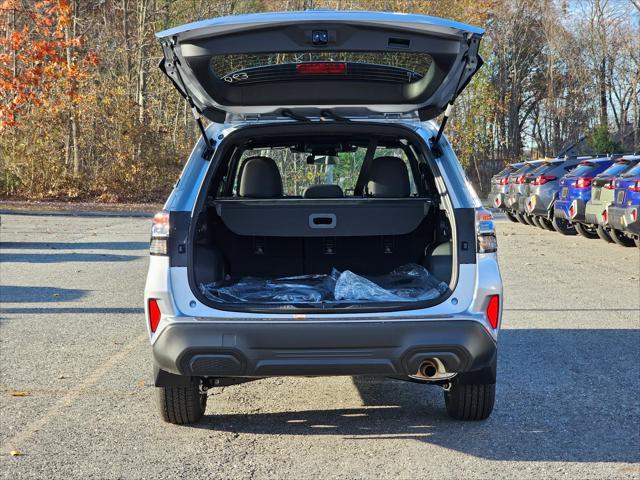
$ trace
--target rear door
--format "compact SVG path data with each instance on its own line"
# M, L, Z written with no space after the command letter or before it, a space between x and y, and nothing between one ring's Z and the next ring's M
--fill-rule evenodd
M340 115L365 115L369 112L396 113L418 111L423 120L435 117L454 101L483 63L477 51L484 30L469 25L428 16L374 12L309 11L257 14L217 18L185 25L158 33L164 56L161 67L182 95L190 99L198 111L214 121L221 121L227 113L246 114L271 114L288 108L303 113L312 109L332 109Z

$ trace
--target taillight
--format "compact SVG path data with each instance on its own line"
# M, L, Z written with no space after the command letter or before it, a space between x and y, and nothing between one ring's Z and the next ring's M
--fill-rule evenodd
M578 177L572 185L572 187L579 188L577 189L582 189L587 188L591 186L592 180L591 178L582 177Z
M603 222L606 223L608 222L608 214L607 210L605 210L602 212Z
M629 188L630 191L635 192L640 192L640 180L636 180L634 184L632 184Z
M477 243L477 253L495 253L497 250L497 241L493 219L493 215L487 210L483 208L478 208L476 211L476 221Z
M543 185L549 181L553 181L557 179L557 177L549 175L543 175L535 178L535 179L532 183L532 185Z
M494 330L498 328L500 307L500 295L492 295L489 300L489 302L486 311L487 318L491 326Z
M637 209L633 209L631 213L631 216L634 222L637 221L638 217L638 211Z
M164 211L154 214L152 226L150 248L150 255L168 255L168 241L170 232L169 217L169 212Z
M520 176L518 176L515 181L516 184L522 184L524 182L524 178L526 178L522 175Z
M313 62L311 63L301 63L296 65L296 71L300 74L315 74L328 75L345 74L347 69L346 63L334 62Z
M612 180L607 182L602 186L606 189L611 190L615 188L614 181Z
M153 334L156 330L161 318L161 313L156 299L149 299L148 304L148 312L150 329Z
M499 185L507 185L508 183L508 177L503 177L499 179Z

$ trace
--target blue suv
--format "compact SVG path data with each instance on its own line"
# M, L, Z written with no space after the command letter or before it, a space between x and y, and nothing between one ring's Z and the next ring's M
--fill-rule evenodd
M554 218L567 221L574 225L578 233L587 238L594 239L599 237L594 227L585 223L585 208L587 203L591 197L591 185L594 177L608 168L613 163L613 159L605 157L581 161L579 165L560 180L560 188L557 199L554 205Z
M614 181L615 192L613 201L607 209L607 225L613 229L623 231L628 237L633 238L637 246L640 248L640 163L633 168L624 173Z

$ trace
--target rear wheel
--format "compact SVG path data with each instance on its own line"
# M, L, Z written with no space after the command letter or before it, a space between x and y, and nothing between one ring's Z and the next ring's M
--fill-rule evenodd
M559 233L566 235L576 235L576 229L566 220L554 217L552 221L552 225L555 230Z
M174 424L187 424L194 423L201 419L206 409L207 395L200 392L199 382L193 382L188 386L157 387L157 395L158 405L161 417L166 422Z
M533 215L523 214L524 220L525 218L526 223L532 226L537 226L537 224L535 221Z
M551 221L546 218L540 217L538 217L540 224L546 229L550 231L555 231Z
M611 240L617 244L621 246L628 247L632 247L635 243L633 239L628 237L622 232L618 230L612 229L610 235Z
M455 378L451 384L449 390L444 392L445 402L447 412L453 419L472 421L483 420L489 417L493 409L495 398L495 384L469 384L461 383Z
M596 228L596 232L599 238L605 241L606 242L610 243L613 241L611 237L605 229L600 225L599 224Z
M505 211L505 214L507 218L511 221L515 223L518 223L518 219L510 212L509 211Z
M598 235L596 231L595 227L578 223L576 223L575 226L576 231L582 236L589 239L594 239L598 238Z
M528 225L528 224L524 218L525 217L521 214L517 212L515 212L514 215L515 217L521 224Z

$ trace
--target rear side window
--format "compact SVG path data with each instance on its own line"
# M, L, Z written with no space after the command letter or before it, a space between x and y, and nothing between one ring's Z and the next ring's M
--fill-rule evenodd
M283 186L283 192L285 196L296 197L302 196L305 190L311 185L324 184L334 184L340 186L346 196L352 195L366 154L366 148L358 148L351 152L339 152L337 156L312 156L307 153L291 151L287 148L260 148L262 149L247 150L241 155L240 166L248 158L256 156L264 156L272 158L276 163L281 174ZM417 195L417 190L408 160L403 150L398 148L376 148L375 157L390 156L401 158L405 162L410 179L411 195ZM234 186L234 195L238 195L238 180Z

